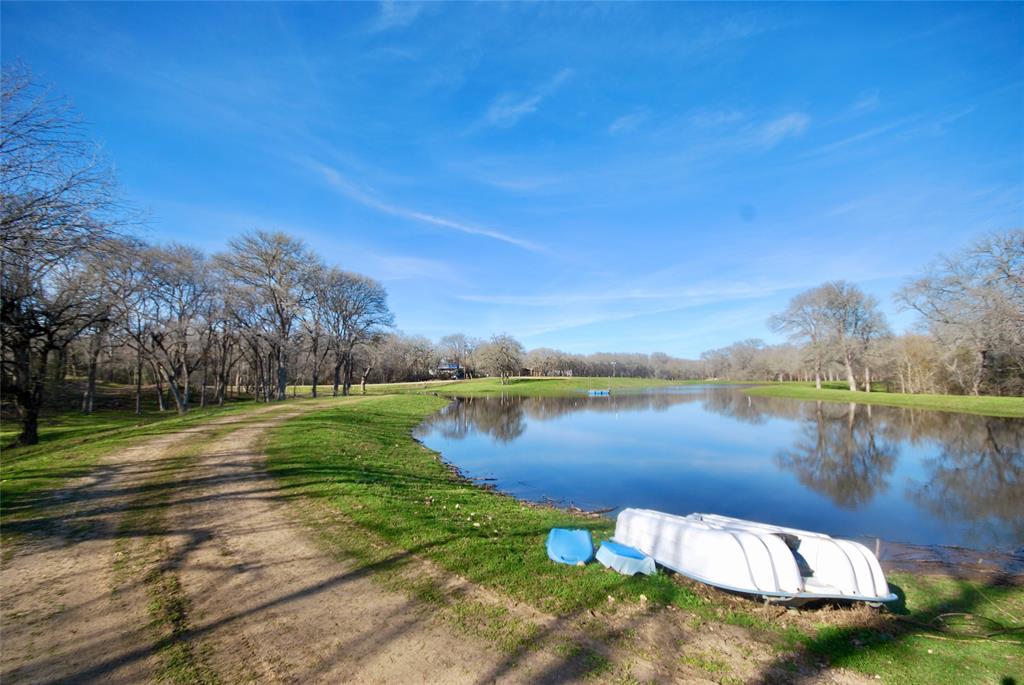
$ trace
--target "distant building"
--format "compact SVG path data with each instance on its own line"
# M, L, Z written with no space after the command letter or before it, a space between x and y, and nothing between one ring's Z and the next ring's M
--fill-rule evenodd
M443 379L462 379L466 377L465 369L459 364L442 360L432 372L433 376Z

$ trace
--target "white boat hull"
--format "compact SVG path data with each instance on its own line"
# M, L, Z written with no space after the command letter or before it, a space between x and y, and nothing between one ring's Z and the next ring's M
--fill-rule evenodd
M637 548L665 567L699 581L727 590L758 595L773 601L795 605L818 599L842 599L878 603L896 600L896 595L890 591L878 561L869 549L858 543L822 534L710 514L693 514L683 517L650 510L625 509L617 517L615 540Z

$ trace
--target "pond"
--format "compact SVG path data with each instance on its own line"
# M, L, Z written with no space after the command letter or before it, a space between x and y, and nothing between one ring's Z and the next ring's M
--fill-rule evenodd
M683 515L694 512L716 513L854 538L873 538L917 545L952 545L976 549L1019 550L1024 543L1024 420L854 404L751 397L735 386L698 385L616 394L609 396L460 398L429 418L418 428L415 436L470 478L488 482L517 498L595 510L643 507Z

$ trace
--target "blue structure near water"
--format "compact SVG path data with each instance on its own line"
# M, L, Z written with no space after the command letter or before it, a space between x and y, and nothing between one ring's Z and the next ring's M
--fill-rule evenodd
M633 575L640 573L647 575L653 575L656 571L656 566L654 560L636 548L616 542L612 539L602 543L596 555L597 560L605 566L625 575Z
M594 550L590 532L582 529L570 529L554 528L550 531L547 541L547 551L549 558L556 562L571 565L585 564L594 558Z

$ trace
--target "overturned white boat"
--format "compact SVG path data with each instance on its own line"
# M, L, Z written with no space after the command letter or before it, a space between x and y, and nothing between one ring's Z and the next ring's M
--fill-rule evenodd
M708 514L693 514L683 517L642 509L625 509L617 517L615 541L637 548L663 566L694 579L726 590L755 594L775 602L792 605L823 599L855 600L876 603L893 601L898 597L890 591L878 561L869 549L857 542L833 538L828 535Z

